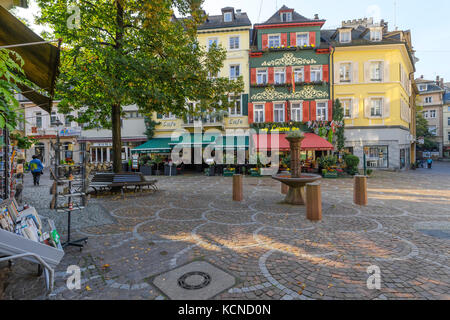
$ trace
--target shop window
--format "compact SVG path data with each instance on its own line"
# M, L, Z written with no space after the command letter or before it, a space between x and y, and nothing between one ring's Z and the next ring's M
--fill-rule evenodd
M388 147L386 146L367 146L369 147L364 147L364 151L366 154L366 166L369 168L388 168Z

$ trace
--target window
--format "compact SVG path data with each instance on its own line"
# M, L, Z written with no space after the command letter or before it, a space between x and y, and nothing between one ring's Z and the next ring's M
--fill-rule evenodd
M302 107L301 103L292 103L291 106L291 120L295 122L301 122L302 120Z
M382 39L382 30L380 29L371 29L370 32L370 40L373 41L381 41Z
M240 75L240 65L230 65L230 79L232 80L236 80Z
M264 106L263 104L259 104L254 106L254 122L257 123L263 123L264 121Z
M50 124L52 126L57 126L58 124L58 118L56 112L52 111L51 113Z
M327 108L328 110L327 103L325 102L318 102L316 108L316 117L317 121L326 121L328 117L327 116Z
M229 108L229 115L232 116L240 116L242 115L241 104L241 96L237 96L237 97L232 96L229 101L232 102L234 102L234 106Z
M231 50L235 50L240 48L240 38L239 36L229 37L229 49Z
M366 159L366 163L367 167L372 168L388 168L388 147L386 146L371 146L369 147L364 147L364 151L367 155Z
M382 81L383 73L383 63L381 62L371 62L370 67L370 71L371 81Z
M371 106L370 113L371 117L381 117L382 115L383 102L382 98L374 98L372 99L371 100Z
M282 12L281 14L281 18L282 22L288 22L292 21L292 12Z
M344 31L340 31L339 35L340 37L340 42L343 43L350 43L351 41L351 32L350 30L346 30Z
M65 118L65 126L67 127L71 127L71 121L69 117L70 117L70 115L66 115Z
M350 99L343 99L342 101L341 99L341 104L344 111L344 117L347 118L352 118L352 100Z
M450 127L450 117L448 117L448 124Z
M450 112L450 105L448 108L448 112Z
M423 117L426 118L430 117L429 116L429 115L428 111L424 111L423 113Z
M437 136L437 126L433 125L434 126L428 126L428 129L429 133L435 136Z
M257 84L267 84L267 69L260 69L258 70L257 71Z
M269 47L279 47L280 45L280 35L269 35L268 39L269 45Z
M285 122L285 107L284 103L276 103L278 104L274 104L274 122Z
M296 40L297 46L301 46L302 47L306 45L307 46L309 46L309 33L297 33L297 38Z
M274 71L274 78L275 84L284 84L285 82L285 69L283 68L276 68Z
M216 47L220 44L219 43L217 38L212 38L208 39L208 50L211 49L211 48L214 44Z
M429 113L429 117L432 118L436 118L436 110L430 110Z
M232 22L233 16L232 18L232 13L230 12L225 12L224 15L224 22Z
M170 112L167 114L163 114L162 119L165 120L171 119L175 119L175 115Z
M215 73L217 74L213 74L210 72L208 72L208 79L210 80L218 78L219 74L219 72Z
M351 63L341 63L340 66L340 82L351 82Z
M38 128L42 128L42 114L41 112L37 112L35 113L36 121L36 127Z
M304 82L304 68L302 67L297 67L293 69L294 75L294 81L297 82Z
M423 85L419 85L419 91L426 91L427 89L427 85L425 84Z
M315 82L322 81L322 67L320 66L312 66L311 69L311 82Z
M450 130L448 133L448 141L450 141Z
M425 97L425 103L432 103L432 97L431 96L429 97Z

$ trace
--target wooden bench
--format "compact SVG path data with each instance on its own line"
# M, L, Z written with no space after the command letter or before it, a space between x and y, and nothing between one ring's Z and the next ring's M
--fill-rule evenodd
M123 188L127 188L130 186L135 188L135 192L138 188L141 192L143 187L153 188L155 191L159 189L156 187L157 180L153 180L149 181L145 180L144 174L138 173L98 173L93 178L90 184L97 194L97 189L101 190L107 188L111 189L115 188L119 189L120 188L123 195Z

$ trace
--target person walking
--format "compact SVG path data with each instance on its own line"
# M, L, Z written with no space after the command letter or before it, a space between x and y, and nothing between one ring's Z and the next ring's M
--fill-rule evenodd
M41 176L44 167L42 163L36 155L34 155L32 156L33 160L31 161L30 162L30 169L33 176L33 181L35 186L40 184L39 183L40 179L40 174Z
M432 164L433 162L432 158L429 158L427 161L428 169L431 169L432 168Z

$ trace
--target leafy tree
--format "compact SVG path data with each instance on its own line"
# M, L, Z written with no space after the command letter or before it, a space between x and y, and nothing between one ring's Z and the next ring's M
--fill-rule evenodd
M238 94L243 91L243 82L241 78L234 82L224 78L210 78L209 75L217 74L222 67L227 52L222 48L214 46L209 50L197 44L197 26L205 21L205 16L201 8L203 0L98 0L94 1L56 0L38 0L42 15L37 19L38 23L49 25L53 31L52 38L64 38L64 46L61 59L61 75L57 87L57 93L61 96L60 110L67 113L78 109L78 122L85 124L85 128L101 127L112 128L114 171L121 171L121 131L120 120L123 114L122 106L134 104L138 105L140 113L149 116L155 111L159 113L171 113L182 117L186 110L186 101L201 101L196 111L229 108L229 93ZM67 7L75 3L80 10L81 17L80 28L72 28L69 22L73 14ZM174 18L174 8L183 16L189 18L179 19Z
M429 126L427 119L424 118L422 112L417 112L416 115L416 133L417 137L424 137L424 145L419 145L419 149L424 150L433 150L439 147L437 143L434 139L435 138L433 134L429 132L428 124Z
M160 124L160 122L155 121L150 117L145 117L145 122L146 128L145 135L146 135L148 140L152 139L154 135L155 129L156 126Z
M337 151L340 151L339 152L343 150L345 146L345 137L344 133L345 129L344 116L344 110L339 100L340 99L336 99L334 104L333 107L333 120L337 122L343 123L342 127L337 128L336 133L336 142L335 140Z

